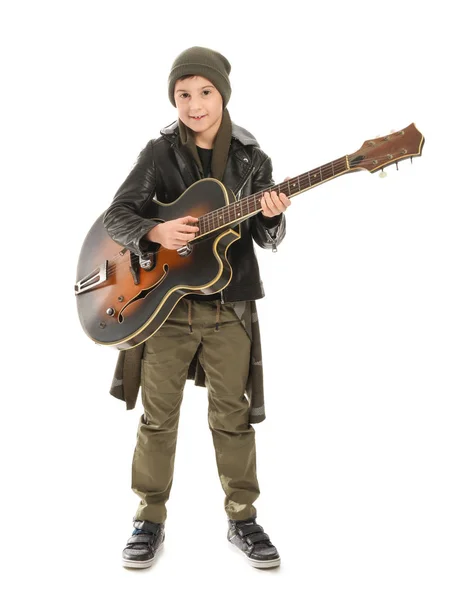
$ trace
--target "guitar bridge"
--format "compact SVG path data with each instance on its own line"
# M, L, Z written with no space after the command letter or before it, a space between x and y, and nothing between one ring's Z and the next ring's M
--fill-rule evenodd
M89 274L77 282L74 287L76 295L80 294L96 287L103 283L107 280L108 260L106 260L101 264Z

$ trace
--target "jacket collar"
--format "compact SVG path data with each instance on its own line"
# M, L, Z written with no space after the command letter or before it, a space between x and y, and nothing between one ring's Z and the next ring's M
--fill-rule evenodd
M259 146L258 142L252 134L245 129L237 125L232 121L232 138L238 140L242 145L246 146L248 145ZM179 138L178 120L177 120L160 130L161 135L172 143L176 143Z

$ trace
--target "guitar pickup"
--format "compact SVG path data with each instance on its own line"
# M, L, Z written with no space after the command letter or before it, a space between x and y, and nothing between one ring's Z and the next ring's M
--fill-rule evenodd
M77 295L97 287L103 283L107 280L108 260L106 260L101 264L89 274L77 282L74 287L76 296Z

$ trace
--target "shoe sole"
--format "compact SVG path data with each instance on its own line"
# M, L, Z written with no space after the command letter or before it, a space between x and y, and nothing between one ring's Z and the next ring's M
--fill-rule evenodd
M238 554L241 552L250 565L256 568L261 568L265 569L272 568L280 566L281 562L281 558L280 557L273 559L267 560L263 560L253 559L247 556L245 553L229 540L228 542L233 550Z
M158 554L163 548L163 542L157 549L153 557L150 559L143 561L136 560L122 559L122 566L127 568L131 568L142 569L150 567L154 562Z
M280 566L281 561L280 557L279 557L275 559L267 560L257 560L246 557L251 565L252 566L256 568L264 568L262 569L272 568Z

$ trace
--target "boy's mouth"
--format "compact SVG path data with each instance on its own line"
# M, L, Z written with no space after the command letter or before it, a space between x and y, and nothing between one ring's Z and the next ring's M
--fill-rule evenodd
M195 117L191 116L190 118L194 120L199 121L207 115L200 115L202 116Z

